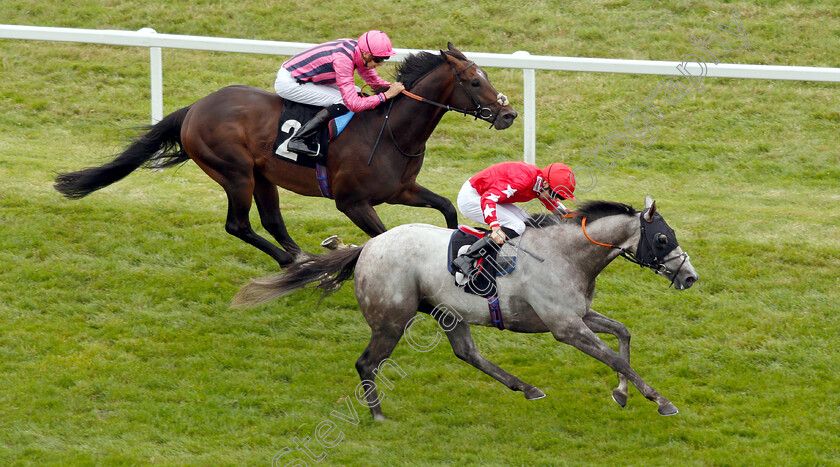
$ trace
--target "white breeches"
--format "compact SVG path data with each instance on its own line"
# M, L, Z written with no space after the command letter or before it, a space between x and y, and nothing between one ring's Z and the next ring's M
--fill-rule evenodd
M470 184L468 179L463 185L457 197L457 205L459 210L463 215L476 222L486 225L481 204L481 197L475 189ZM524 210L512 203L500 203L496 205L496 217L498 218L500 225L513 230L520 235L524 232L526 226L525 222L530 219L530 215Z
M301 83L295 80L285 68L281 67L278 71L274 86L276 92L280 97L296 102L323 107L327 107L336 104L344 103L338 87L334 84L325 84ZM357 86L357 91L361 90Z

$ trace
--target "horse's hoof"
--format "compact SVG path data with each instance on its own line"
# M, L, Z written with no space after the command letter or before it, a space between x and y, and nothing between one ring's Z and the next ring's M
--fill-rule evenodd
M332 235L324 239L319 245L330 250L335 250L342 246L343 242L338 235Z
M627 394L622 392L617 389L614 389L612 393L612 397L615 402L622 408L626 407L627 399Z
M674 404L670 402L667 402L658 406L658 412L663 416L668 416L675 415L680 412Z
M317 257L313 254L306 251L301 251L295 258L294 262L299 264L302 263L308 262Z
M375 414L373 417L374 421L377 422L383 422L388 421L388 418L386 417L382 414Z
M530 388L525 390L524 393L526 400L537 400L546 397L545 393L539 389L535 387Z

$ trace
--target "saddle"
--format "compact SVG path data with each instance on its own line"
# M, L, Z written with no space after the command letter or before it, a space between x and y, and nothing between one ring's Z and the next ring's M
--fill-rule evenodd
M453 268L453 260L465 252L480 239L489 234L488 230L469 227L461 224L458 229L453 232L448 247L448 270L454 277L456 285L463 288L465 292L487 298L493 325L500 329L504 329L501 315L496 282L496 277L511 273L515 269L517 249L507 244L490 246L486 252L474 260L473 273L468 277Z
M321 107L286 100L279 120L277 136L273 145L274 154L286 161L309 168L315 168L320 163L326 160L329 142L338 136L348 124L354 113L350 112L333 119L317 134L316 139L320 148L318 156L301 156L287 150L288 142L301 126L322 109Z
M354 112L348 112L331 120L316 136L319 147L319 154L314 156L302 156L287 150L288 142L303 124L313 118L322 108L320 107L286 100L279 120L277 136L273 145L274 154L283 160L305 167L315 169L320 190L323 196L329 199L333 198L327 179L327 172L325 164L329 142L340 134L353 116Z

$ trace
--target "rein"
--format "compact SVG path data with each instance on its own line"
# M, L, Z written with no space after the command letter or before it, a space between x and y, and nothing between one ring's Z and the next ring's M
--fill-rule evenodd
M590 237L586 231L585 226L587 217L583 217L581 222L582 230L586 238L591 242L597 245L612 248L620 249L624 253L626 250L620 247L615 246L611 244L601 243L594 240Z
M481 118L490 122L492 127L501 112L495 112L487 106L496 102L503 106L508 104L508 99L504 94L499 93L495 100L480 104L464 85L459 75L476 64L471 60L468 65L459 71L455 70L454 66L450 64L450 68L455 79L476 108L472 110L463 109L436 102L405 90L401 91L404 95L418 101L442 108L448 111L452 111L467 115L474 116L476 119Z
M478 118L479 114L479 110L467 110L454 107L446 104L442 104L423 97L410 92L406 90L403 90L402 93L412 99L442 108L448 111L453 111L461 113L467 115L472 115Z
M587 217L580 213L576 212L568 212L559 216L563 219L567 219L575 217L582 217L581 224L582 230L585 237L592 243L600 246L617 249L621 250L623 256L624 254L633 255L629 251L621 247L606 243L597 242L590 237L586 231L585 225L586 223ZM638 264L641 262L630 260Z
M494 125L501 111L497 113L488 107L489 104L498 103L503 106L508 104L508 98L500 92L497 96L496 100L488 102L484 104L479 104L471 93L467 89L459 77L459 75L476 64L470 60L468 65L460 71L456 72L454 66L450 63L450 68L456 81L467 95L476 107L476 110L468 110L455 107L428 99L405 90L402 91L403 94L412 99L448 110L468 115L474 116L476 120L480 118L490 122L490 128ZM392 129L390 123L389 119L393 104L393 100L391 100L376 140L374 144L367 163L369 167L381 138L382 134L387 126L392 141L394 145L403 156L411 158L423 156L425 153L425 149L417 154L408 154L399 147Z
M665 264L664 258L660 260L654 256L650 262L645 258L640 258L625 248L618 246L593 240L588 234L585 227L587 218L580 213L574 212L570 212L565 214L561 214L561 218L566 219L574 217L582 217L581 225L584 236L592 243L601 246L620 250L620 256L629 261L642 267L646 267L657 273L663 274L669 272ZM678 273L689 258L687 253L684 252L675 258L682 258L682 261L673 274L669 288L673 285ZM640 239L640 245L644 242L648 242L643 230ZM644 222L641 218L639 222Z
M402 150L396 140L395 136L391 127L389 119L393 104L393 100L391 100L387 111L385 115L382 127L381 127L366 165L370 166L372 160L381 138L383 132L386 126L387 126L392 141L394 145L401 154L406 157L411 158L423 156L425 153L425 149L416 154L409 154Z

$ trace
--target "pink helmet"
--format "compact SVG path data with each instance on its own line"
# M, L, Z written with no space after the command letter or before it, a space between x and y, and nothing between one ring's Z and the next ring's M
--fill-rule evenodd
M372 30L365 33L359 38L358 43L362 52L368 53L378 57L387 57L397 54L393 51L391 42L389 38L384 32L377 30Z
M577 201L573 194L575 189L575 180L573 172L566 164L560 163L554 163L546 166L543 172L550 186L551 190L566 199Z

